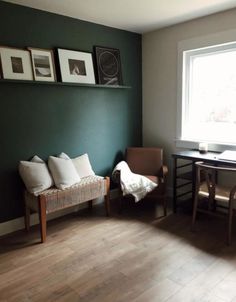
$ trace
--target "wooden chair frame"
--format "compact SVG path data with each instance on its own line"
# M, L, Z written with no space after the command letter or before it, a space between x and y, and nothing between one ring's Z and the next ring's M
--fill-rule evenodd
M228 172L236 172L236 168L225 167L221 166L215 166L202 162L195 162L196 170L196 182L194 200L193 210L192 223L192 231L195 225L196 217L197 212L201 212L216 216L222 217L222 214L216 211L217 209L217 199L216 195L217 181L217 173L221 171ZM230 246L232 239L232 221L234 209L233 211L233 205L234 197L236 193L236 185L231 188L229 192L228 203L228 227L227 242ZM199 191L201 183L201 178L202 174L204 176L208 191L208 205L207 210L198 208L199 195Z

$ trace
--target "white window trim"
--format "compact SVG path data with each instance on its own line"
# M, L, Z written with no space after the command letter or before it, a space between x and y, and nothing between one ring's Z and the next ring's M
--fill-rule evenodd
M236 41L236 28L231 30L225 31L205 36L198 37L186 40L181 41L178 43L177 74L177 116L176 139L176 147L185 148L198 149L199 141L184 140L181 137L183 125L183 120L182 118L184 110L182 101L185 92L184 87L183 78L185 78L186 69L184 65L183 56L184 52L188 50L195 50L207 47L216 47L216 45L228 44ZM228 144L212 143L208 145L208 149L212 151L217 151L221 152L225 150L235 150L236 144Z

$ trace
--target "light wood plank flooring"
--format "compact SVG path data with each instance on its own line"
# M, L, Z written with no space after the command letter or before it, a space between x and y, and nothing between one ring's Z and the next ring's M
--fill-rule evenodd
M149 302L153 301L182 302L194 301L209 302L236 302L236 231L234 227L233 244L229 248L225 244L225 222L218 219L201 216L197 222L197 229L195 233L190 232L191 216L183 213L169 214L167 218L157 220L157 214L155 206L152 202L141 203L136 205L128 202L122 214L118 215L116 200L112 203L112 216L107 219L102 205L95 206L91 214L87 209L48 223L48 235L46 244L38 244L39 240L38 227L33 227L29 235L22 231L7 237L0 239L0 302L62 301L105 302Z

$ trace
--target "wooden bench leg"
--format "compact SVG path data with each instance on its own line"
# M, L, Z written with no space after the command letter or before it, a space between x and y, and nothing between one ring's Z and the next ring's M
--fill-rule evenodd
M106 177L106 191L105 200L106 212L107 216L110 216L110 178L108 177Z
M30 226L30 209L25 203L25 215L24 219L25 225L25 229L28 233L29 232Z
M42 195L40 195L39 198L39 215L40 225L41 241L43 244L46 240L46 208L46 201L44 196Z

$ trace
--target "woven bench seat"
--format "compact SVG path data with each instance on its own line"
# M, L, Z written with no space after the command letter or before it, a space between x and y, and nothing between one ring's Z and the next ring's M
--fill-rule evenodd
M63 209L71 207L85 202L89 202L90 207L92 207L92 200L101 197L105 196L105 202L107 215L109 215L109 197L110 181L109 177L103 177L96 175L82 178L80 182L64 190L57 189L56 187L53 187L44 191L37 196L25 191L24 197L25 201L25 225L27 230L29 230L30 224L30 212L34 211L39 213L40 222L41 238L41 242L44 242L46 239L46 215L57 211Z

